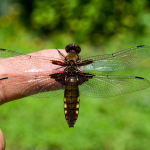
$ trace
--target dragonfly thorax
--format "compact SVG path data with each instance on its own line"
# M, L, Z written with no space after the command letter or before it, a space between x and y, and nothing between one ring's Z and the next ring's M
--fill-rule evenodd
M68 64L66 68L65 67L65 72L69 75L75 75L78 71L79 73L79 69L77 69L77 65L75 61L71 60L72 61L68 61Z
M71 50L65 58L65 60L79 60L79 56L77 54L75 50Z

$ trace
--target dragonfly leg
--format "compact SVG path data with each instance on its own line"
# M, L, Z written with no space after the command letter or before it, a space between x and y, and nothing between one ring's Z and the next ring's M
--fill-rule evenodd
M57 49L57 50L60 54L62 56L65 58L65 55L62 53Z
M57 70L62 68L64 67L60 67L58 68L52 70Z

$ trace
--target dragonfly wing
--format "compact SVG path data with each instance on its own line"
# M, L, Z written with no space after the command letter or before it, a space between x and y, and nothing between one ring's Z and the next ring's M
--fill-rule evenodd
M53 72L51 71L56 70L60 67L57 65L52 64L52 60L62 61L64 60L54 58L52 57L45 57L39 56L27 55L12 51L4 49L0 49L0 64L1 64L9 68L16 70L16 71L27 72L33 73L34 72Z
M29 96L32 95L35 97L42 97L40 98L46 97L52 97L56 96L60 94L64 91L64 89L63 85L57 82L53 79L52 80L49 74L45 75L39 75L21 76L17 76L5 77L0 79L0 90L4 91L4 92L17 94L25 96Z
M26 55L18 52L17 52L5 49L0 48L0 59L9 58L9 57L13 57L21 55Z
M124 94L133 92L137 91L150 87L150 83L148 80L141 77L131 76L112 75L101 75L95 74L95 75L93 78L79 86L79 89L82 94L91 97L97 97L104 98L111 97Z
M124 69L133 65L137 63L145 58L150 55L150 48L149 46L141 45L142 46L138 46L121 51L115 53L102 55L91 57L83 59L82 60L82 61L89 60L93 60L93 63L84 66L84 71L116 71Z

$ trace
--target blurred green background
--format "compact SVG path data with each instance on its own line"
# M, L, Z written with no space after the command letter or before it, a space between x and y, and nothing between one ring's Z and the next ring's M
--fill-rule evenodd
M82 57L112 53L125 49L139 45L150 45L150 0L114 0L110 1L102 0L57 0L53 1L43 0L0 0L0 47L27 54L28 53L38 51L44 49L63 48L70 43L75 43L80 45L82 49L81 56ZM133 93L110 98L91 98L80 95L80 105L79 116L74 128L69 128L65 119L63 105L63 94L59 96L49 99L38 99L30 97L20 99L16 101L10 102L0 106L0 127L4 133L6 141L6 150L150 150L150 89L147 89ZM122 71L107 73L110 74L140 76L150 80L150 61L149 57L138 64Z

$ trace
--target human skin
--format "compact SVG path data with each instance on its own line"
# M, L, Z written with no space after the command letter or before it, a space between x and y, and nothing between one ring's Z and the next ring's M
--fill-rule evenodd
M23 71L17 71L17 68L16 70L5 66L6 65L2 65L3 63L2 61L5 59L1 59L0 62L0 78L8 77L13 76L24 76L24 75L28 76L30 74L31 76L31 73L21 72ZM34 53L32 53L28 55L34 56L38 56L43 57L43 56L47 58L50 57L61 59L64 59L56 49L50 49L46 50L42 50ZM10 101L11 101L25 97L26 96L16 94L14 93L8 93L0 89L0 105L1 105ZM3 85L3 89L7 89L8 86L11 85L11 82L9 82L9 85ZM62 52L65 56L66 54L66 53L64 49L59 49L61 53ZM53 69L54 69L58 67L57 65L53 65ZM37 60L37 64L39 63L40 66L40 60L41 59ZM16 56L18 57L13 57L15 58L14 61L20 56ZM18 87L18 91L20 89L21 91L21 87L19 89ZM30 69L30 66L29 67ZM44 75L44 72L43 73Z
M21 72L18 71L5 66L6 65L2 65L3 63L2 61L5 59L1 59L0 62L0 78L15 76L20 76L29 75L29 73ZM57 58L60 59L64 59L56 49L49 49L47 50L43 50L33 53L32 53L28 55L34 56L38 56L43 57L43 56L48 58L49 57ZM14 93L8 93L0 89L0 105L4 104L11 101L25 97L26 96L16 94ZM0 128L0 150L5 150L5 139L3 133ZM59 51L65 55L66 55L66 53L64 49L59 49ZM11 82L9 82L9 85L3 85L3 86L6 90L8 86L11 85ZM37 65L39 63L40 66L40 61L37 61ZM18 56L16 57L14 57L15 59L13 60L18 59L16 58L20 56ZM57 66L55 65L52 67L54 68ZM21 90L23 89L19 88L17 88ZM21 84L20 85L21 87Z
M0 128L0 150L5 150L5 140L2 130Z

